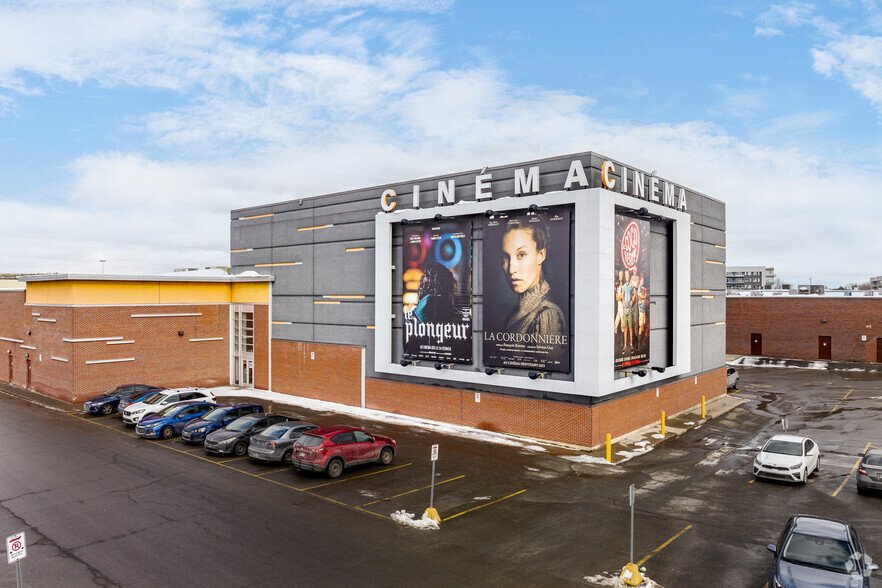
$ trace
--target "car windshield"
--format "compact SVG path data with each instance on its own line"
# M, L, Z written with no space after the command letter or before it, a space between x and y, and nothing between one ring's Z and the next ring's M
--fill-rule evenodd
M225 427L226 430L237 432L241 432L246 430L253 425L255 421L249 418L240 418L232 422Z
M769 440L763 449L764 452L771 453L795 456L802 456L802 444L798 442L775 440Z
M882 454L872 454L865 457L864 464L866 465L878 467L882 467Z
M139 401L147 404L153 404L160 400L163 396L163 394L156 392L157 393L151 393Z
M176 405L172 405L163 409L156 414L167 417L173 416L179 412L183 407Z
M125 390L125 386L119 386L105 392L104 395L109 397L116 396L117 396Z
M782 551L781 557L786 561L797 564L820 568L840 573L853 574L858 572L857 557L848 541L820 537L798 533L793 533L788 539Z
M285 435L291 428L283 425L274 425L260 433L261 436L272 439L278 439Z
M225 407L216 408L205 415L201 417L201 420L213 422L218 420L225 416L229 410L229 409Z
M308 434L310 433L304 433L300 438L297 443L303 446L308 447L316 447L320 446L324 442L324 438L319 436Z

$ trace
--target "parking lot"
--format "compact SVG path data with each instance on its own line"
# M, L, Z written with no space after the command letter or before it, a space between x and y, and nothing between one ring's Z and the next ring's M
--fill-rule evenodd
M882 497L857 495L854 476L859 453L872 446L882 447L882 379L876 374L787 369L742 368L741 389L732 394L745 401L722 416L702 422L697 414L672 418L689 430L660 441L648 452L643 444L616 448L637 456L613 465L587 460L581 452L521 440L509 445L283 405L271 409L322 425L349 423L397 439L399 452L390 466L369 465L348 470L337 480L242 458L211 456L177 438L166 441L141 440L116 417L86 417L74 410L61 414L0 395L5 474L0 481L0 523L9 534L25 529L33 538L23 573L38 585L138 585L195 583L240 586L297 579L323 586L355 581L368 585L613 585L607 578L629 561L629 485L636 487L634 559L659 586L764 586L772 560L764 545L774 542L790 515L801 512L849 520L857 527L871 556L882 559L882 523L877 515ZM822 468L804 486L754 480L750 466L759 446L771 435L783 431L785 418L788 432L812 437L821 448ZM431 480L430 446L439 443L434 505L443 519L440 531L423 531L402 526L391 518L397 510L420 516L428 506ZM1 586L14 586L14 571L11 565L0 577ZM166 549L174 550L170 564L161 556Z

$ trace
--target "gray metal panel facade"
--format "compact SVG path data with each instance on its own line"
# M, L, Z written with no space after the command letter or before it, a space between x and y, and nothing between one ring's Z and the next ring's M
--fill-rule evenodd
M481 169L236 210L231 212L231 265L234 272L253 270L274 276L272 321L273 339L366 346L366 377L396 380L403 378L374 372L373 332L375 283L374 276L374 217L381 211L380 196L388 187L396 191L397 210L412 209L412 188L419 185L421 209L438 208L438 182L454 180L457 201L475 201L475 177ZM691 219L691 370L695 375L723 367L725 354L725 204L687 189L688 213ZM669 225L652 220L651 315L652 339L650 353L652 365L663 365L672 352L668 332L671 327L670 240ZM591 186L601 186L601 166L608 158L589 152L487 169L494 176L490 186L495 199L514 193L514 170L538 166L540 173L540 193L562 188L572 160L581 160ZM475 217L472 238L472 294L475 370L479 363L483 313L482 235L480 217ZM401 302L401 227L393 232L393 307L388 315L393 327L393 357L401 357ZM530 396L520 389L465 385L461 388ZM487 209L493 208L493 200L486 200ZM650 174L639 169L648 181ZM567 379L566 373L552 376Z

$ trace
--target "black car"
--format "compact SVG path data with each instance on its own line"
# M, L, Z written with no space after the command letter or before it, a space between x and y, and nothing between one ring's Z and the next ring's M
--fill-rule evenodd
M121 400L143 395L151 392L163 390L162 388L143 384L129 384L115 387L99 395L85 401L83 405L83 412L89 414L94 414L109 415L118 410L119 405Z
M791 517L776 544L767 544L767 549L775 554L775 562L768 584L770 588L823 588L835 586L846 588L868 588L871 571L878 570L878 565L869 562L862 543L855 529L849 523L817 516L799 514Z
M204 448L207 453L226 454L232 454L238 457L246 455L251 437L271 426L278 423L293 420L288 417L274 414L258 413L238 418L222 428L210 433L205 437Z

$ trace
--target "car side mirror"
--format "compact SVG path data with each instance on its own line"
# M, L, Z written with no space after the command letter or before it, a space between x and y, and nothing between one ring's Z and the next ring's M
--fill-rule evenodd
M775 554L777 552L776 545L772 544L767 544L766 549Z
M866 570L870 572L877 571L879 568L878 564L872 563L868 563L866 566Z
M160 404L165 405L169 404L168 403L168 401L164 401Z

